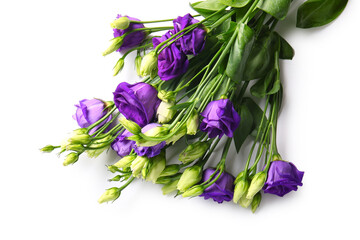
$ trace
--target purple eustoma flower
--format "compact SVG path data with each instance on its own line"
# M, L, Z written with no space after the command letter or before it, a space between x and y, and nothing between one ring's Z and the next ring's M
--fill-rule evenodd
M263 188L264 193L268 193L277 195L282 197L283 196L291 191L296 191L298 186L302 186L302 180L304 172L299 171L293 163L280 160L272 161L268 171L268 175L267 179Z
M136 31L131 33L124 37L123 42L121 46L117 51L123 52L123 51L136 46L140 45L146 37L146 33L144 31L140 30L141 31ZM114 38L117 37L123 36L124 34L133 30L136 29L144 28L144 25L139 23L130 23L129 27L125 29L113 29L113 32ZM126 16L129 20L136 21L141 21L138 19ZM118 15L117 18L123 17L122 15Z
M121 82L117 87L114 93L114 102L120 113L122 113L126 118L135 122L142 127L151 122L154 118L158 107L161 101L157 98L157 90L149 84L145 83L140 83L130 84L126 82Z
M222 99L213 101L208 104L205 109L201 114L204 118L201 123L199 129L204 132L208 132L209 139L218 136L221 138L224 134L229 137L233 137L233 133L239 125L240 121L240 117L234 108L232 102L228 99Z
M171 44L171 45L162 50L159 54L158 59L158 74L161 80L167 81L179 76L183 74L187 71L189 63L186 55L180 50L176 44ZM153 38L153 44L155 48L160 43L166 40L171 37L171 32L169 31L160 38Z
M134 146L134 150L139 156L143 156L145 155L150 158L154 157L160 154L162 149L166 144L166 142L164 141L154 146L148 147ZM141 132L144 133L155 127L157 127L161 126L160 124L156 123L151 123L142 128Z
M86 128L88 127L99 120L107 114L106 105L102 100L96 99L87 100L89 99L84 99L79 102L79 105L75 105L77 108L76 112L73 116L73 119L75 119L80 127L82 128ZM91 129L89 133L91 134L93 133L111 119L111 114L107 119Z
M235 177L230 174L226 172L223 172L215 183L204 190L204 191L200 196L204 197L206 199L212 198L215 202L221 203L224 201L231 201L233 197L234 191L234 183ZM203 173L203 177L202 182L204 182L209 179L211 175L215 172L215 168L207 168ZM213 179L219 174L217 173L214 177Z
M129 155L133 148L135 144L135 142L131 140L127 140L126 138L132 136L133 134L126 130L114 140L111 145L112 149L117 152L117 154L121 157L123 157Z
M180 45L180 50L184 53L188 55L196 55L202 51L205 45L205 42L206 32L203 28L199 27L196 27L195 29L179 38L177 41L177 45ZM173 20L174 30L174 34L179 32L187 27L191 25L199 22L199 21L193 18L190 14L186 14L185 16L181 17L180 16L176 19Z

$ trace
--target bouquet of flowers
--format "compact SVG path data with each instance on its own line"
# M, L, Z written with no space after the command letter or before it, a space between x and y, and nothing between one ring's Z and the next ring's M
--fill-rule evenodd
M115 52L121 56L114 66L114 77L121 71L130 53L136 52L135 69L141 79L134 84L120 82L113 93L113 100L85 99L80 101L73 116L79 126L61 145L48 145L42 148L43 153L59 149L59 154L67 154L63 163L66 166L77 162L81 154L86 153L90 157L95 158L108 149L115 151L120 159L106 168L116 175L110 181L124 183L106 190L98 201L102 203L116 200L127 186L137 178L163 185L163 194L174 193L183 197L203 197L218 202L231 201L245 208L250 206L253 213L259 207L263 192L283 196L301 186L304 172L298 170L294 164L283 159L280 154L276 142L277 123L282 102L282 81L280 77L280 60L291 60L294 56L294 48L275 30L278 22L284 20L292 3L292 0L207 0L189 4L198 15L188 14L172 19L144 21L128 16L118 15L111 24L114 36L109 47L103 52L104 56ZM302 28L323 26L338 17L346 6L348 0L308 0L298 8L296 26ZM226 162L235 160L226 158L233 142L238 153L246 139L252 143L247 159L236 159L243 162L243 169L235 177L227 171ZM216 148L222 148L222 154L216 166L208 166ZM166 152L179 150L178 159L168 159ZM179 144L180 139L187 144Z

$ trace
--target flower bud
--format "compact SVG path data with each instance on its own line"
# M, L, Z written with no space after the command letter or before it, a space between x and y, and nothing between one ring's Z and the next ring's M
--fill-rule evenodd
M141 170L141 175L143 179L147 179L146 178L148 175L150 168L150 161L146 161L142 169Z
M199 182L202 178L202 167L195 165L190 167L185 169L185 170L181 176L179 181L176 188L182 192L184 192L191 187Z
M88 134L79 134L75 135L74 134L71 138L70 136L69 142L72 144L83 144L85 145L90 143L92 139L90 135Z
M140 75L144 77L144 76L148 76L153 74L156 70L157 72L157 62L158 58L156 53L155 51L151 51L151 52L144 56L141 63L140 68Z
M263 187L267 178L267 173L265 172L260 172L256 174L255 174L250 184L246 198L251 199L253 198L255 194L259 192Z
M176 113L176 110L171 109L172 106L174 106L174 102L171 101L167 102L162 101L159 106L157 110L157 114L158 122L161 123L167 123L172 120L172 119Z
M164 169L159 176L160 177L170 176L174 175L179 172L180 168L180 165L176 164L170 164L172 165L167 165Z
M133 176L138 177L146 163L149 161L148 157L144 156L137 156L133 161L131 165L131 169L133 174Z
M190 117L189 118L186 123L187 130L187 134L191 135L195 135L197 133L199 125L199 115L197 111L195 110L193 110Z
M179 181L180 180L175 180L171 182L170 182L162 187L162 191L163 195L166 195L174 191L177 191L177 185Z
M202 194L204 190L204 187L201 185L196 185L192 187L185 191L182 195L184 197L194 197L198 196Z
M250 199L249 199L244 196L242 196L239 200L239 205L244 208L246 208L251 204L253 200L252 198Z
M121 17L115 20L110 24L111 28L116 29L125 29L129 27L130 23L130 22L129 18L125 17Z
M119 198L121 192L119 188L115 187L108 189L101 195L101 196L98 201L100 204L105 202L114 201L118 198Z
M78 128L80 129L73 130L72 135L72 136L76 135L85 134L87 133L87 129L85 128Z
M155 183L157 179L158 179L162 172L165 168L166 162L165 156L165 152L163 152L158 155L150 159L151 165L150 163L149 171L146 177L146 181L150 181L154 183Z
M140 71L141 64L142 60L142 57L139 55L137 55L135 59L135 66L136 72L138 76L141 76Z
M121 46L123 42L123 37L116 37L111 40L111 44L108 48L108 49L105 50L102 55L105 56L119 49Z
M84 149L83 145L79 144L70 144L66 146L66 150L69 151L83 152L84 150Z
M166 143L167 145L172 143L173 144L177 141L184 136L185 136L187 129L186 130L186 126L184 123L177 132L178 133L176 133L166 140ZM176 123L174 128L170 130L170 134L174 131L176 131L173 129L177 128L177 126L181 123Z
M95 149L87 150L86 152L88 156L88 157L92 158L96 158L97 157L107 149L110 145L109 141L110 141L112 137L113 136L109 135L105 137L104 138L93 141L89 147L93 148Z
M245 171L243 171L239 173L236 178L234 182L235 185L242 179L244 178Z
M261 193L259 191L254 197L252 202L251 205L251 209L254 214L256 210L260 204L262 197Z
M117 166L111 165L109 167L108 165L108 170L113 173L117 172L118 170L119 172L119 168L115 167Z
M122 177L121 175L117 175L111 179L107 180L111 182L114 181L120 181Z
M179 180L182 174L180 173L170 176L166 176L160 177L156 180L156 184L168 184L176 180Z
M113 76L115 76L123 69L124 65L124 58L120 58L117 62L116 65L115 64L113 71L114 69Z
M176 94L174 91L170 91L160 90L157 95L159 99L165 102L175 102Z
M126 117L123 117L119 118L119 121L122 126L130 132L135 135L139 134L140 132L141 134L141 127L136 123L132 121L125 118Z
M191 144L184 150L184 151L180 153L179 157L179 161L183 162L185 164L190 163L197 159L201 157L205 154L208 149L210 145L208 142L196 142Z
M144 133L144 135L145 135L149 137L162 137L168 134L169 133L169 129L167 127L161 126L156 126L158 127L154 127Z
M241 197L246 196L249 187L249 183L245 178L241 178L236 184L234 190L233 202L236 203L240 200Z
M54 146L50 145L46 145L46 146L40 149L40 151L48 153L52 152L55 148Z
M65 166L66 166L70 164L73 164L78 161L79 157L79 154L74 152L70 153L66 156L64 163L63 161L63 164Z
M136 157L135 155L130 155L126 156L122 158L117 162L112 166L114 166L118 168L123 168L123 169L127 168L131 166L131 164Z

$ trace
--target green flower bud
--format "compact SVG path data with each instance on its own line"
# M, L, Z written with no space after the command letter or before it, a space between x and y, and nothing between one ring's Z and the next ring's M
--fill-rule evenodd
M109 179L110 182L115 181L120 181L122 177L121 175L118 175L116 176L111 179Z
M176 92L172 91L159 90L158 95L157 95L159 99L165 102L175 102L176 98Z
M112 166L114 166L118 168L123 168L123 169L127 168L131 166L131 164L136 157L135 155L130 155L126 156L122 158L117 162Z
M234 191L233 202L236 203L240 200L241 197L246 196L249 187L249 183L246 179L242 178L244 179L240 179L235 186Z
M77 135L86 134L87 133L87 129L85 128L80 128L78 129L77 129L72 132L72 136Z
M141 170L141 175L143 179L147 179L146 178L149 172L150 166L150 160L148 161L146 161L142 169Z
M256 210L260 204L262 197L261 193L259 191L254 197L252 202L251 205L251 209L254 214Z
M129 18L125 17L121 17L115 20L110 24L111 28L116 29L125 29L129 27L130 23L130 22Z
M235 186L242 178L243 180L244 176L245 172L243 171L239 173L236 178L234 182Z
M253 200L252 198L250 199L249 199L244 196L242 196L239 201L239 205L244 208L246 208L251 204Z
M149 160L148 157L144 156L137 156L133 161L131 165L131 169L134 177L139 177L140 174L142 170L145 165Z
M178 141L178 140L184 136L185 136L187 129L186 130L186 126L184 123L177 132L178 133L176 133L172 136L166 140L166 144L168 145L172 143L173 144ZM180 123L176 123L174 128L170 130L170 132L171 134L174 130Z
M78 161L79 157L79 154L74 152L70 153L66 156L64 163L63 161L63 164L65 166L69 166L67 165L73 164Z
M93 141L91 145L88 147L95 148L97 149L87 150L86 152L88 156L88 157L92 158L96 158L97 157L106 150L108 149L111 143L108 141L110 141L112 137L109 135L105 137L104 138Z
M256 174L255 174L250 184L246 198L251 199L255 196L255 194L259 192L262 188L264 185L267 178L267 173L265 172L260 172Z
M132 121L125 118L126 117L122 117L118 119L120 120L119 121L122 126L127 130L132 133L132 134L137 135L140 133L141 133L141 127L136 123Z
M170 176L166 176L160 177L156 180L156 184L168 184L176 180L179 180L182 174L180 173Z
M83 152L84 150L84 149L83 145L79 144L70 144L66 146L66 150L69 151Z
M192 187L185 191L182 195L184 197L194 197L198 196L202 194L204 190L204 187L201 185L196 185Z
M149 171L146 177L146 181L150 181L154 183L156 182L162 172L165 168L166 164L165 152L163 151L162 153L150 159L151 165L150 163Z
M117 166L111 165L109 167L108 165L108 170L113 173L117 172L119 169L120 168L115 167Z
M115 65L113 70L114 70L113 76L115 76L123 69L124 65L124 58L120 58L117 62L116 65Z
M208 142L196 142L194 143L189 145L184 151L180 153L179 157L179 161L183 162L185 164L190 163L197 159L201 157L205 154L208 149L210 145Z
M151 51L151 52L144 56L144 57L142 60L140 67L140 75L144 77L147 76L152 75L156 70L157 72L157 63L158 59L157 55L155 51Z
M174 107L174 102L171 101L167 102L162 101L159 106L157 110L157 114L158 122L161 123L167 123L172 120L172 119L176 113L176 110L170 109L173 105Z
M179 172L180 168L180 165L176 164L170 164L172 165L167 165L161 173L159 177L171 176L174 175Z
M142 60L142 57L139 55L137 55L135 59L135 66L136 72L138 76L141 76L140 71L141 64Z
M159 127L155 127L145 132L144 135L148 136L149 137L162 137L168 134L169 133L169 129L167 127L161 126L157 126Z
M119 49L121 46L123 42L123 37L120 36L120 37L113 38L111 41L111 45L104 51L102 55L105 56Z
M92 139L90 135L88 134L77 134L79 135L74 135L70 137L69 142L72 144L81 144L85 145L90 143Z
M199 182L202 178L202 167L195 165L190 167L185 169L185 170L181 176L179 181L176 188L182 192L186 192L185 191Z
M143 139L141 136L137 135L133 135L127 138L129 140L135 141L137 146L146 147L150 147L154 146L158 144L163 141L152 141Z
M190 117L187 121L186 124L187 130L187 134L191 135L195 135L197 133L199 124L199 115L197 111L195 110L193 110Z
M108 189L101 195L101 196L98 201L100 204L105 202L114 201L120 196L121 192L119 188L115 187L112 188Z
M162 187L162 191L163 195L166 195L174 191L177 191L177 185L179 181L180 180L177 180L173 181L167 184Z
M40 149L40 151L48 153L52 152L55 148L54 146L50 145L46 145L46 146Z

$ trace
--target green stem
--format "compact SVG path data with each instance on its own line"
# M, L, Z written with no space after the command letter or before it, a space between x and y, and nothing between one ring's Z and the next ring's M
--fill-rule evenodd
M118 108L114 105L110 111L100 119L96 122L91 125L87 128L87 133L89 133L89 131L105 120Z

